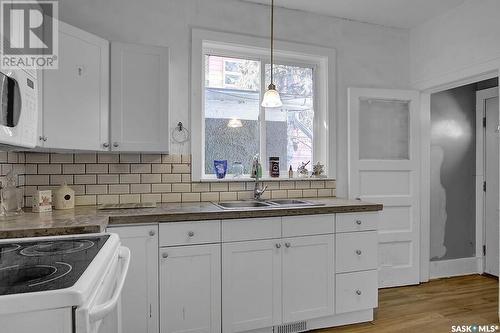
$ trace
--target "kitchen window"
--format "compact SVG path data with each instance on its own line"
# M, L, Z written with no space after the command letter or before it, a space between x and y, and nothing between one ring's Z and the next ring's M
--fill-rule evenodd
M193 75L193 96L200 96L200 103L192 103L193 134L192 139L193 180L214 180L214 160L227 160L228 172L226 179L232 179L232 164L239 161L244 167L244 178L249 176L253 157L258 153L263 169L264 178L268 176L269 157L279 157L281 177L287 178L290 165L295 173L300 163L310 161L309 168L317 161L327 165L328 176L333 177L333 168L329 168L328 133L327 97L326 82L328 68L323 61L325 57L301 56L291 52L278 52L274 66L274 80L284 105L279 108L265 108L261 106L262 97L270 80L269 49L263 48L247 47L240 45L236 48L228 47L228 43L202 42L200 63L196 70L201 72L201 87L195 83Z

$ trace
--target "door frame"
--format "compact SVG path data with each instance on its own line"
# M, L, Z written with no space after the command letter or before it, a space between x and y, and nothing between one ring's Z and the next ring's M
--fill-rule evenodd
M421 92L420 115L421 144L420 146L421 152L420 157L421 161L420 166L420 216L421 220L420 231L420 281L425 282L429 281L430 275L430 182L430 166L431 124L430 119L431 111L430 98L431 94L499 76L500 70L500 58L489 62L473 65L469 67L440 75L424 81L413 82L411 87Z
M489 98L498 97L499 95L498 87L485 89L476 91L476 178L476 238L476 247L477 269L480 274L485 273L486 263L486 257L483 248L486 244L486 211L485 207L486 201L486 194L483 189L483 184L486 180L486 170L485 159L486 155L485 128L483 124L483 120L486 116L484 104L484 101ZM479 169L480 173L477 172Z

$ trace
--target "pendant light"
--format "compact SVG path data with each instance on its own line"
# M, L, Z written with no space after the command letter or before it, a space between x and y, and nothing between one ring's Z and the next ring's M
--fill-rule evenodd
M271 57L270 70L270 84L267 91L265 93L262 102L262 107L269 108L274 108L281 107L283 104L281 100L280 96L273 82L273 71L274 49L274 0L271 0L271 44L270 53Z

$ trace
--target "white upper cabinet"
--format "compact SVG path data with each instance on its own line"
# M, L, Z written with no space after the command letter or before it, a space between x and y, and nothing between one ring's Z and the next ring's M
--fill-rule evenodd
M169 136L168 121L168 103L169 99L168 72L169 55L168 48L112 42L111 47L111 150L116 151L143 152L168 152L168 140Z
M59 69L41 70L40 98L39 147L54 149L89 150L95 151L108 150L109 142L109 41L59 21Z

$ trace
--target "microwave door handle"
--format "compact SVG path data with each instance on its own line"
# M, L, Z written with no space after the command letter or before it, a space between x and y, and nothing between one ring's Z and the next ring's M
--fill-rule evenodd
M130 261L130 250L125 247L120 247L119 252L119 259L122 260L122 273L119 278L117 287L115 289L113 296L107 301L98 305L93 308L89 310L89 322L96 322L105 318L108 314L114 310L118 303L129 267Z

